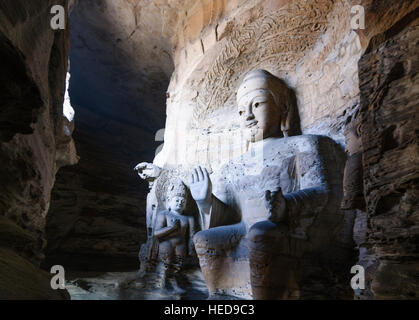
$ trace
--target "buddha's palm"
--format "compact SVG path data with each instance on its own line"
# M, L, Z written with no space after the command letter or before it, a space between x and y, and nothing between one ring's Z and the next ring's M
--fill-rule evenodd
M199 165L193 169L191 175L190 188L191 194L195 201L199 204L210 205L211 194L212 190L211 181L208 174L207 170L204 168L203 170Z

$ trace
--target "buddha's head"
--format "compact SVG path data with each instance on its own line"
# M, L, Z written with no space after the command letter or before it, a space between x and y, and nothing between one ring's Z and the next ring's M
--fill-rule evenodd
M237 92L237 97L238 111L242 130L245 132L246 139L253 142L270 137L277 136L281 136L281 130L284 136L288 136L287 123L287 119L289 107L289 90L284 82L267 71L259 69L247 74L243 80Z

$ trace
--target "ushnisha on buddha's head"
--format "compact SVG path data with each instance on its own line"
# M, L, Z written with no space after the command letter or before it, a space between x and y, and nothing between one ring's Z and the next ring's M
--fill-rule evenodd
M273 137L287 136L285 125L289 107L289 102L288 89L284 82L267 71L259 69L248 73L243 80L237 92L237 103L241 126L244 131L246 139L251 142L255 142L266 138ZM283 129L281 133L281 125L284 124Z
M186 198L187 200L186 188L182 182L177 182L170 184L167 191L166 198L166 205L167 209L175 213L177 213L182 214L186 207Z

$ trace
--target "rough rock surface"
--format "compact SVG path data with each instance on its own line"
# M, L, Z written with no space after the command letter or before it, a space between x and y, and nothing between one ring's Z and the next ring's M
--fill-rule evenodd
M138 267L138 253L140 245L146 238L145 217L147 186L132 169L139 161L151 161L160 142L154 140L156 132L164 126L165 94L172 68L169 42L161 33L162 13L160 7L152 2L119 1L76 1L70 16L71 35L70 48L71 76L69 93L74 106L76 127L73 136L81 159L77 166L63 168L59 173L52 194L52 203L48 220L47 234L48 242L46 267L58 263L73 269L110 271Z
M2 1L0 5L0 99L1 106L0 117L0 178L2 182L0 188L0 298L55 299L68 297L66 291L53 291L50 286L50 274L40 270L38 266L43 258L45 218L50 204L50 195L54 182L56 173L60 166L77 163L74 145L71 136L71 125L63 116L63 105L69 46L69 35L68 30L53 31L50 26L50 7L55 4L67 5L65 0L53 1Z
M185 281L185 293L177 292L170 290L152 288L134 287L127 288L119 286L125 279L134 276L137 272L110 272L108 273L88 272L69 274L66 285L70 294L72 300L203 300L207 298L208 292L202 274L199 269L192 269L184 271Z
M243 146L236 142L240 133L236 114L235 91L243 76L252 69L262 68L285 80L296 92L302 132L312 134L323 134L331 137L343 146L345 142L344 131L346 124L359 105L358 61L370 38L375 34L387 28L416 6L412 2L397 2L389 6L377 1L363 1L368 29L353 31L350 24L352 18L351 7L360 1L325 0L307 1L254 1L232 1L196 2L179 18L173 54L175 68L168 90L165 146L154 162L160 166L194 165L199 162L215 169L239 153Z
M350 27L350 4L346 1L236 1L236 5L227 4L224 12L219 6L197 4L191 8L191 12L183 22L186 40L175 51L175 69L168 91L165 147L155 161L160 165L194 164L199 162L208 166L216 167L229 160L229 152L219 155L218 150L231 149L233 153L243 146L235 144L239 130L235 100L235 91L243 76L252 69L263 68L285 80L296 91L303 133L313 133L331 136L343 144L342 126L358 99L357 62L362 48L357 35Z
M419 15L417 10L407 15L390 29L372 38L369 46L359 63L359 71L361 96L359 133L362 143L363 181L366 204L366 230L360 241L360 264L366 268L367 291L358 293L359 298L373 297L380 299L417 299L419 292L418 272L419 268L418 255L419 226L418 187L419 168L417 159L418 155L419 67L417 56L419 45Z
M133 170L135 164L153 149L153 138L141 129L128 123L110 119L76 106L76 128L73 134L80 159L77 165L63 168L57 173L56 183L52 192L52 202L47 221L47 233L48 243L46 251L47 258L44 265L47 268L55 264L61 264L70 269L80 270L121 271L138 267L138 253L141 242L145 237L145 198L140 196L147 193L148 188ZM132 142L144 136L142 145Z

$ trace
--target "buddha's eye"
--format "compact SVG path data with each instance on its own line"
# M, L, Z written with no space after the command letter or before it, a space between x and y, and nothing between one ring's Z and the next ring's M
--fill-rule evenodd
M240 110L239 113L240 116L242 116L244 112L245 111Z
M254 103L253 107L254 105L254 108L258 108L259 106L259 102L255 102L257 103Z

